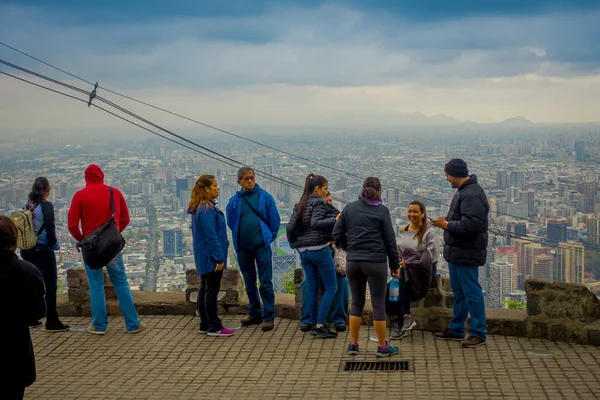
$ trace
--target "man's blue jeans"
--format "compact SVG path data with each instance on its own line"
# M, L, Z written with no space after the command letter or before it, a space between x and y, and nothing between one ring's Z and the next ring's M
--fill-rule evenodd
M337 289L330 311L331 321L335 324L341 323L346 324L347 320L349 299L350 291L347 277L338 275L336 273ZM308 302L303 299L308 299L309 295L307 282L304 280L301 285L302 296L301 319L301 323L306 323L314 326L314 324L310 317ZM319 287L321 287L322 281L319 282Z
M304 274L308 289L308 294L306 298L303 298L303 303L307 302L311 323L313 326L317 324L326 324L327 320L327 316L337 290L337 283L334 263L329 246L319 250L307 250L300 253L301 262L304 269ZM319 309L317 314L318 293L319 285L319 276L322 280L325 288Z
M478 277L479 268L472 266L466 266L449 263L450 281L454 296L454 315L450 323L449 329L454 335L461 336L465 336L465 332L464 325L470 313L470 335L486 340L487 331L486 326L486 312L483 294Z
M245 287L249 302L249 315L254 316L262 316L264 321L273 321L275 316L275 299L272 278L273 274L272 259L272 253L270 245L265 247L261 247L252 251L239 249L237 253L238 263L245 283ZM257 288L257 269L258 271L258 279L260 283L260 288ZM262 299L264 310L261 306L260 299Z
M128 331L134 330L138 328L140 323L126 275L125 270L122 253L119 253L106 267L108 275L114 287L118 300L119 306L124 316L126 327ZM104 280L103 269L91 269L86 265L85 267L89 285L92 317L92 324L97 331L106 331L108 327L108 322L104 289Z

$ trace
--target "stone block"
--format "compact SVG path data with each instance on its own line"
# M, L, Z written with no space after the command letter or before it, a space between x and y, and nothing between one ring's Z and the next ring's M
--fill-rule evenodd
M106 269L103 269L104 285L105 288L112 287L113 287L112 281L110 279L106 271Z
M189 302L196 303L197 295L199 288L200 287L188 287L187 289L186 287L185 298L186 302Z
M548 325L544 322L533 322L532 324L531 335L532 337L542 339L547 339L549 338L548 329Z
M81 289L85 288L85 289L89 288L87 277L85 269L81 268L72 268L67 270L67 284L69 289Z
M441 282L442 290L443 290L447 292L452 292L452 290L449 278L445 277L441 277L437 280Z
M223 271L223 275L221 285L222 290L237 290L242 283L242 279L239 270L230 268L228 268Z
M451 295L447 295L445 298L445 304L446 308L448 308L453 309L454 303L454 297L452 293Z
M426 308L437 307L445 307L445 298L443 295L439 294L428 294L424 299L424 304L422 305Z
M104 291L106 300L112 300L117 301L117 297L115 289L111 286L112 287L105 287Z
M240 295L239 291L235 290L228 290L223 292L223 291L219 293L220 301L219 299L219 304L221 304L225 306L239 306L240 302ZM221 296L222 293L222 298Z
M248 307L246 306L239 306L237 307L229 307L227 311L227 314L232 315L247 315L248 313Z
M528 316L536 316L541 314L540 303L540 298L538 294L533 293L528 295L527 300L527 310Z
M197 272L195 268L191 268L186 270L186 282L187 286L199 286L200 284L200 276Z
M566 326L562 325L552 325L551 328L550 334L550 339L553 341L560 341L564 342L568 340L568 332Z
M596 329L588 331L588 343L589 345L600 346L600 330Z
M299 311L296 307L284 304L278 304L280 305L276 305L275 310L276 316L280 318L284 318L294 320L299 320L300 316L300 312Z
M68 298L69 302L77 307L85 303L89 302L89 293L88 289L69 289L68 292Z
M546 288L546 286L549 282L538 280L531 279L527 279L525 283L525 290L527 294L527 298L529 299L529 293L534 291L538 291L542 290Z

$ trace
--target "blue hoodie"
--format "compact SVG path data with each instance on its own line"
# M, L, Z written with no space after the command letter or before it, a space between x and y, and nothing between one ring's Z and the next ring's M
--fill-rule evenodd
M203 203L199 209L190 213L192 217L193 250L196 269L199 275L203 275L215 271L216 265L222 263L224 264L223 270L227 267L227 255L229 243L227 237L227 229L223 212L214 205L210 207Z

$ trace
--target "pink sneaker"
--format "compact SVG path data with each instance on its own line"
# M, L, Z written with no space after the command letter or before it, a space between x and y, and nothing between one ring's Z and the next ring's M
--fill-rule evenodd
M222 328L222 329L216 332L208 332L207 335L210 336L214 336L227 337L232 336L234 335L234 331L226 328Z

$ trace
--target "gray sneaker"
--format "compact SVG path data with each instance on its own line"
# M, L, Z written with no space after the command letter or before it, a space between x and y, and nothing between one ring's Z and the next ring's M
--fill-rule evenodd
M407 314L408 315L404 315L404 320L402 330L403 332L407 332L413 329L417 324L414 320L411 315Z
M400 322L394 322L393 325L390 336L390 340L400 340L404 338L407 334L407 333L402 330L402 325L401 327Z

